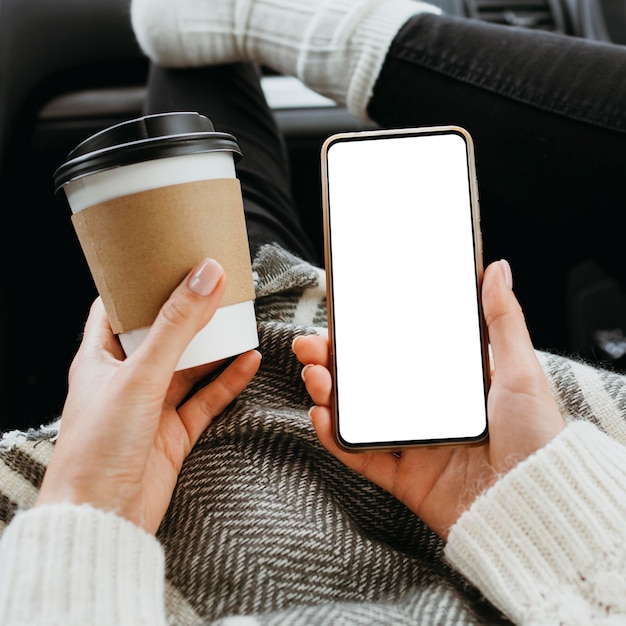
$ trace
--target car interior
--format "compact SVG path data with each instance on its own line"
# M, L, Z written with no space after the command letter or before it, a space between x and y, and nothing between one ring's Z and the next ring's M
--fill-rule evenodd
M67 370L77 348L88 309L96 293L70 221L68 207L53 195L52 176L72 148L85 138L105 127L140 115L148 63L134 39L129 18L129 0L0 0L0 178L5 214L3 257L4 277L0 302L0 430L26 428L48 422L59 416L66 391ZM319 155L322 142L332 133L368 127L336 104L306 89L298 80L263 69L263 88L285 137L292 165L294 194L305 225L319 248L322 240L320 202ZM567 294L562 317L563 336L541 327L541 319L532 320L531 333L540 340L538 347L570 352L626 372L626 287L611 276L611 269L599 266L592 256L583 264L570 268L566 276ZM429 0L448 13L467 19L488 21L508 27L538 29L622 45L626 43L626 2L622 0Z

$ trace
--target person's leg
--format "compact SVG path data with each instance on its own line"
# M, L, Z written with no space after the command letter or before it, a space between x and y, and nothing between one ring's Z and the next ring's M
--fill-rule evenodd
M161 65L172 67L204 66L239 61L249 61L270 67L284 74L296 76L312 88L341 103L346 103L350 111L361 117L366 116L365 107L390 42L399 29L411 16L423 12L441 12L438 8L425 2L410 0L199 0L131 0L131 19L137 39L146 54Z
M623 171L626 161L626 48L543 32L499 27L473 20L425 16L409 21L394 39L375 86L367 112L382 126L458 124L468 129L475 139L482 185L495 195L524 207L525 216L543 216L560 224L599 212L617 216L614 210L623 205Z
M231 64L195 69L167 69L152 64L149 74L144 112L148 114L175 111L197 111L210 117L216 130L231 133L237 140L244 157L236 165L237 175L241 182L244 206L252 255L262 244L276 242L306 260L319 263L319 258L301 224L291 193L290 171L285 146L260 86L257 69L249 64Z
M486 260L507 256L517 271L516 286L537 344L546 348L566 346L567 275L574 265L592 258L626 287L622 217L624 210L624 170L626 166L626 48L537 31L499 27L472 20L447 17L422 16L409 21L395 37L377 81L368 108L369 116L382 126L458 124L470 130L475 142Z
M248 58L284 73L298 75L312 88L346 103L351 111L387 127L453 123L466 126L476 139L482 187L505 201L524 207L524 217L547 216L556 224L588 215L589 207L615 215L621 157L626 121L623 104L626 99L626 48L532 30L490 25L479 21L427 13L428 5L408 0L220 0L171 3L167 0L133 0L133 22L143 48L160 62L185 65L217 64L235 58Z

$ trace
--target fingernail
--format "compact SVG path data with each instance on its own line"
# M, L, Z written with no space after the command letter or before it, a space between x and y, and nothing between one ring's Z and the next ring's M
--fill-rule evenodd
M510 290L513 288L513 280L511 267L507 260L503 259L499 261L504 275L505 281Z
M212 259L205 259L204 261L191 276L188 283L190 290L201 296L207 296L213 292L220 279L224 272L222 266L216 261Z
M301 371L301 377L304 383L305 382L306 384L306 372L314 365L310 364L306 364Z
M294 350L295 352L295 345L299 338L300 338L300 334L293 339L291 347L293 352Z

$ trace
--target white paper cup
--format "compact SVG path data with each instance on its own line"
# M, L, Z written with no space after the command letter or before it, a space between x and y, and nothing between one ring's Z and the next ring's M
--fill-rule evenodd
M240 190L235 170L235 158L241 156L235 138L228 134L215 132L209 119L196 113L185 112L147 116L111 127L87 139L76 148L55 174L55 191L63 191L72 211L72 220L98 290L104 302L109 318L126 354L130 355L142 343L159 308L186 273L205 257L216 258L226 269L227 288L222 305L207 326L196 335L179 361L177 369L183 369L233 356L258 346L251 264Z

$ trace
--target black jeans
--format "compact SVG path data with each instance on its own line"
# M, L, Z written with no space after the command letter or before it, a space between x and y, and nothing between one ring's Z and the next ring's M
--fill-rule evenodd
M455 124L465 127L473 136L475 144L486 262L504 257L512 262L516 292L521 302L536 346L567 351L567 281L571 268L591 258L610 276L626 287L624 212L626 208L626 47L537 31L497 26L469 19L424 15L411 19L395 37L377 83L367 112L383 127Z
M367 112L382 127L458 124L467 128L475 140L486 262L506 256L513 265L516 292L522 303L537 347L566 350L566 278L571 266L590 258L599 262L607 272L626 285L626 266L622 258L624 232L620 225L624 208L624 174L626 170L626 48L532 30L495 26L468 19L423 15L411 19L395 37L378 80ZM217 129L235 134L245 155L238 167L253 252L263 242L276 241L308 260L321 259L301 224L290 188L290 173L284 145L259 87L257 71L244 64L185 70L151 69L146 112L193 109L208 114Z

